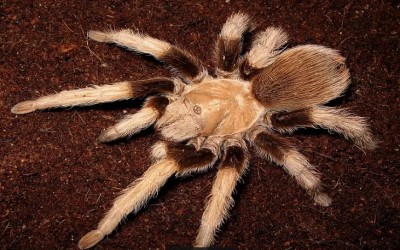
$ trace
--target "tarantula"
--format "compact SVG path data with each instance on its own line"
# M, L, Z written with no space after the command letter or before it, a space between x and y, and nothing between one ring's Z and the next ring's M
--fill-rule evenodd
M85 235L79 242L79 248L84 249L92 247L113 231L116 227L129 213L138 211L173 174L179 176L205 171L217 164L218 171L201 220L200 228L194 246L204 247L212 245L217 230L228 216L229 210L233 204L232 195L236 184L248 167L250 155L248 149L249 144L262 156L282 166L314 200L318 205L329 206L332 200L323 191L318 172L288 139L279 135L292 132L298 128L319 127L342 134L351 139L361 148L374 149L375 143L365 118L352 115L348 111L323 105L343 94L350 82L348 70L345 65L345 59L335 50L320 45L305 45L284 49L289 36L280 28L270 27L256 35L248 52L243 51L243 36L254 31L256 25L247 14L237 13L228 18L217 39L215 47L216 76L211 76L197 57L167 42L139 33L128 30L102 32L98 31L88 31L88 38L100 42L113 43L132 51L149 55L169 65L177 78L153 78L146 80L118 82L111 84L66 91L17 104L12 109L12 113L23 114L37 110L58 107L83 106L134 98L146 98L143 108L134 114L128 115L122 120L102 133L99 140L105 142L132 135L154 124L162 139L153 146L151 156L153 163L143 175L122 192L96 229Z

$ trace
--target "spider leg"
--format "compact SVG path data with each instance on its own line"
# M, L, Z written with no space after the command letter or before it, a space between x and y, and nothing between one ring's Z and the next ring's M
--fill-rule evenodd
M78 245L80 249L86 249L95 245L114 230L123 218L132 212L137 212L150 198L156 194L161 186L164 185L169 177L176 173L180 175L184 173L188 173L191 169L195 171L206 169L214 163L217 158L216 149L211 142L207 147L210 149L200 151L195 150L192 145L178 145L173 143L159 142L153 146L152 157L156 161L140 178L135 181L126 189L122 193L114 202L113 206L99 223L96 229L88 233L80 240Z
M290 132L302 127L313 127L317 126L338 133L343 134L345 137L353 140L360 148L372 150L376 147L376 141L374 140L366 118L353 115L344 109L341 109L323 106L315 106L315 107L289 112L281 112L273 114L267 114L265 118L267 125L281 133Z
M308 161L305 156L298 152L292 144L288 140L260 127L255 127L249 132L248 137L260 154L265 157L282 166L290 175L294 177L300 186L306 190L309 195L313 198L316 203L322 206L330 206L331 200L326 194L322 192L320 177L319 173L315 169Z
M261 69L266 67L274 62L274 57L284 50L284 46L288 40L288 35L280 28L273 27L269 27L264 31L259 33L256 37L252 44L250 51L245 55L243 60L240 66L240 72L242 76L246 79L251 78L255 74Z
M236 184L247 167L249 157L244 141L228 141L225 142L225 149L221 163L212 187L211 193L206 204L206 207L201 220L201 224L195 243L195 247L208 247L213 243L215 235L218 229L227 218L229 210L233 205L234 202L232 197Z
M169 43L152 37L147 35L134 32L128 29L124 29L126 30L103 32L99 31L88 31L88 37L96 41L100 42L113 43L132 51L151 55L157 59L169 64L178 73L183 76L194 82L199 81L207 75L207 71L203 66L201 61L190 53L175 46Z
M181 88L180 82L167 78L156 78L145 80L119 82L113 84L96 86L72 90L63 91L56 94L46 96L33 100L26 101L19 103L12 108L11 111L16 114L23 114L32 112L38 110L59 107L86 106L102 103L104 103L133 98L142 98L152 94L161 93L171 93Z
M136 180L127 188L121 194L114 202L113 206L107 213L103 219L101 220L96 229L88 233L79 241L78 245L80 249L86 249L95 245L114 230L123 218L133 211L136 213L152 196L156 195L160 187L165 184L169 177L173 175L178 170L175 162L169 159L164 159L149 167L149 168L143 175L143 176Z
M226 22L223 26L221 31L217 39L215 47L216 73L219 76L228 76L238 68L238 63L240 55L242 48L242 42L244 34L254 29L255 28L249 16L245 14L239 12L229 17Z
M108 128L100 135L99 140L103 142L107 142L115 140L119 138L130 136L150 126L163 114L166 107L169 103L169 99L164 96L155 96L149 98L143 108L134 114L127 115L120 121L116 124Z

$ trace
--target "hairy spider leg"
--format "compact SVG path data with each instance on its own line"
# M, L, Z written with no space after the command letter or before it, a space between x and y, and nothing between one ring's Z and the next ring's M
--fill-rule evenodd
M162 116L164 112L166 107L170 103L168 97L162 96L153 96L148 98L143 108L134 114L130 114L125 116L124 118L114 125L109 127L100 135L99 140L102 142L107 142L115 140L121 138L131 136L152 125L158 118Z
M172 93L176 88L177 83L175 83L172 79L164 78L153 78L153 79L134 81L129 81L119 82L112 84L88 87L79 89L62 91L56 94L41 97L37 99L21 102L14 106L11 111L16 114L23 114L32 112L38 110L60 107L87 106L103 103L113 102L119 100L124 100L134 98L142 98L152 94L161 93Z
M315 167L310 164L304 155L297 151L293 145L286 139L270 132L260 126L252 129L249 133L249 137L260 155L271 160L277 164L282 166L290 175L294 177L299 185L306 190L306 191L314 200L318 204L322 206L330 206L331 200L322 190L320 178L320 174L316 171Z
M376 148L376 142L373 138L372 133L368 125L366 118L353 115L345 109L341 109L323 106L315 106L310 108L289 112L270 113L266 115L264 121L268 126L281 133L290 133L299 128L306 127L319 127L344 135L345 137L354 141L356 145L363 149L371 150Z
M95 245L114 230L123 218L124 219L132 211L136 213L150 198L156 195L161 186L163 186L170 176L171 177L178 169L175 161L168 159L164 159L149 167L147 171L143 175L143 176L131 183L114 202L113 206L107 213L103 219L101 220L96 229L88 233L79 241L78 245L80 249L86 249Z
M244 57L240 66L240 71L242 78L249 79L262 69L273 63L275 56L279 54L284 50L284 46L288 41L288 37L287 33L280 28L272 27L268 27L265 31L258 33L255 39L252 43L251 49Z
M243 36L247 33L253 30L255 26L251 19L248 15L239 12L229 17L226 22L223 26L219 35L218 35L215 47L216 75L223 77L229 77L233 72L237 71L243 43Z
M192 145L183 145L179 146L174 144L169 144L166 142L158 142L153 148L153 159L158 159L158 161L151 165L147 171L141 177L130 184L114 202L113 206L99 223L96 229L88 233L80 240L78 245L80 249L86 249L95 245L114 230L123 218L124 219L131 212L135 213L144 206L147 201L152 197L157 194L158 191L173 174L178 174L187 173L191 167L196 172L202 169L206 169L214 164L217 157L211 150L205 150L200 152L193 150ZM173 147L179 147L178 151Z
M247 167L249 158L245 142L242 140L227 140L224 144L224 151L222 159L212 187L211 193L206 204L204 212L202 216L200 228L194 245L196 247L207 247L213 244L216 232L222 224L228 217L230 208L234 205L234 201L232 197L236 184L244 172Z
M169 43L144 34L134 32L128 29L123 29L125 30L104 32L100 31L88 31L88 37L96 41L100 42L113 43L130 50L140 53L148 54L159 60L164 62L171 66L173 70L181 76L188 79L193 82L199 82L207 75L207 71L200 60L190 53L177 47Z

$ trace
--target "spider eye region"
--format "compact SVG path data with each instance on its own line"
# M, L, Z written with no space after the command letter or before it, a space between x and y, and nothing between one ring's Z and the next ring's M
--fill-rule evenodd
M201 114L202 110L201 112L201 107L197 105L194 105L193 110L195 114Z

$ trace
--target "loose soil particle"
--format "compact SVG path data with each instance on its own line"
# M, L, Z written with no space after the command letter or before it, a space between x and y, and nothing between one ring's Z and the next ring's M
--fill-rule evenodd
M128 101L87 108L45 111L24 115L15 115L10 112L11 107L21 101L64 90L124 80L146 79L156 76L171 76L161 64L110 45L100 44L86 39L86 32L91 29L131 28L180 45L197 55L212 72L213 67L212 54L215 39L226 18L237 10L249 13L259 22L261 30L271 25L283 27L290 35L290 46L308 43L320 44L337 49L345 56L352 75L352 84L344 97L334 102L336 106L349 108L356 114L369 117L374 133L380 141L378 150L365 153L341 136L320 130L301 130L291 137L301 150L320 171L327 191L333 199L333 204L327 208L316 206L302 189L279 167L256 156L252 158L249 171L237 188L236 203L230 218L217 237L216 246L243 249L269 248L274 249L393 249L399 246L399 164L400 160L399 117L399 47L400 4L396 1L254 1L77 1L7 1L0 2L0 245L2 249L75 249L79 239L96 225L121 190L145 171L149 164L148 149L159 138L151 129L129 139L110 144L99 144L96 139L100 132L125 114L137 111L140 106L139 101ZM98 245L95 249L163 249L169 246L190 246L195 238L206 198L209 192L215 171L183 179L171 179L158 195L137 215L128 217L121 227Z

